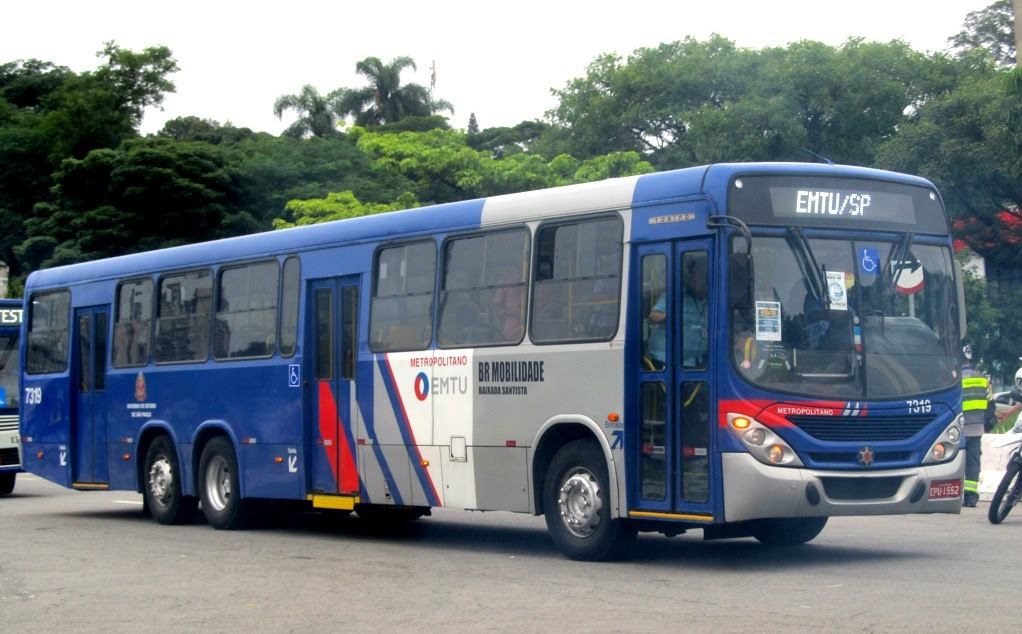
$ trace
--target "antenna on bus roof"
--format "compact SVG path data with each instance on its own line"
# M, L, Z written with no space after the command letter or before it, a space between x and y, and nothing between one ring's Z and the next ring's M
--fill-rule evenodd
M829 165L835 165L834 161L830 159L820 155L808 149L803 147L802 149L813 156Z

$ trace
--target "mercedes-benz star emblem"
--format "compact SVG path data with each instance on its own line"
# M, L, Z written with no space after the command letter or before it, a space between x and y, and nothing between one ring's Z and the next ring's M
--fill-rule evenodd
M873 463L875 456L873 451L869 446L864 446L858 453L858 462L863 467L869 467Z

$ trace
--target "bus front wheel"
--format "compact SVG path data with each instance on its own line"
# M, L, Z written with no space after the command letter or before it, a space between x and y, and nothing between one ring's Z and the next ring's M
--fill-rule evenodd
M203 513L208 523L215 528L229 530L244 528L248 521L248 502L242 499L241 494L236 455L233 445L226 436L217 436L209 441L203 450L200 459L199 476L200 482L199 486Z
M558 549L572 560L605 561L622 556L635 539L636 529L625 519L613 519L611 513L607 463L598 444L591 440L576 440L562 447L555 455L548 470L544 486L544 514L551 537Z
M12 471L10 472L4 472L0 473L0 495L6 495L12 493L15 485L16 477L16 473Z
M144 496L145 506L156 521L161 524L167 525L185 523L193 518L197 505L197 498L183 495L179 463L176 451L170 438L164 435L154 439L147 451L144 472L145 479Z

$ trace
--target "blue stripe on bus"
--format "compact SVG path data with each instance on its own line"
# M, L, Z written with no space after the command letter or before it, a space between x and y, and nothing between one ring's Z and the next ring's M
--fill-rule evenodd
M382 474L395 503L400 505L404 503L397 483L383 454L378 435L375 429L374 381L370 379L359 384L356 397L359 402L358 407L361 412L367 435L371 443L372 450L376 458ZM362 499L371 503L365 483L361 473L359 473ZM371 365L365 364L369 371L367 375L372 377ZM366 408L361 406L363 399L367 404Z
M393 373L386 355L379 355L377 360L384 384L407 452L409 461L427 500L428 506L441 506L439 497L429 476L422 464L422 457L411 430L411 423L407 415L399 394Z

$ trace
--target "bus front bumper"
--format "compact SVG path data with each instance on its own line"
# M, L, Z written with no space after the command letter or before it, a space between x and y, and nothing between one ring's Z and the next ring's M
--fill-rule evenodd
M923 466L918 468L869 471L828 471L765 465L746 453L722 453L724 519L728 522L765 518L936 513L959 513L962 501L962 483L964 471L964 452L960 452L951 462Z

